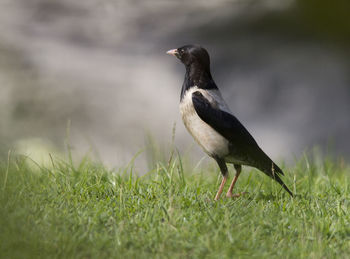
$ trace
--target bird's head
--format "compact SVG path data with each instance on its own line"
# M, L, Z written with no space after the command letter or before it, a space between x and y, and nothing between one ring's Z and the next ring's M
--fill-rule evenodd
M198 45L185 45L185 46L175 49L170 50L166 52L167 54L172 55L176 57L187 67L188 67L194 64L195 65L199 66L205 69L209 69L210 65L210 60L208 52L202 47Z

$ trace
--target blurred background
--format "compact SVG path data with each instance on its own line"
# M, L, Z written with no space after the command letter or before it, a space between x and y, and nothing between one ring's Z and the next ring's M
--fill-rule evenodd
M175 1L151 0L147 1L127 0L0 0L0 151L5 154L10 149L40 158L40 154L48 158L47 153L63 153L68 141L74 155L78 157L88 153L110 166L119 166L129 162L138 151L146 150L153 141L165 149L171 144L173 126L176 122L175 144L181 153L198 161L205 156L186 131L179 116L178 105L184 74L184 67L179 61L165 54L167 50L191 43L200 44L207 48L211 56L212 74L232 110L253 135L262 148L276 160L291 163L302 156L304 151L317 145L322 151L350 160L350 26L350 1L297 0ZM147 167L147 151L139 155L135 162L140 171Z

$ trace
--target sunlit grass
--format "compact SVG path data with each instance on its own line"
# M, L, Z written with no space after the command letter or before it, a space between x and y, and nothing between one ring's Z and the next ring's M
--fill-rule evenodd
M260 172L252 169L245 169L237 184L237 191L248 191L249 195L236 199L228 199L224 198L217 202L212 201L220 180L216 166L194 170L183 169L180 159L176 154L169 163L158 163L155 169L142 176L136 176L131 167L115 170L108 170L102 165L83 159L80 164L74 166L69 162L53 159L50 169L28 166L27 158L13 155L9 163L5 159L0 165L0 258L166 258L170 257L213 258L331 258L335 257L344 258L350 255L350 221L349 168L343 163L327 159L317 164L306 157L301 160L293 167L283 169L286 173L285 181L298 196L293 199L278 186Z

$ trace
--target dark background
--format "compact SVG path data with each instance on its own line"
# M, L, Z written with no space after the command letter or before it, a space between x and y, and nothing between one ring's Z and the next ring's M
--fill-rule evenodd
M275 159L292 163L306 152L316 146L322 151L350 160L350 61L350 1L285 0L237 1L173 1L87 0L83 1L63 0L0 0L0 142L2 152L13 149L38 158L47 156L47 152L63 153L67 134L74 154L80 156L89 151L109 165L116 166L124 164L149 142L145 136L151 135L161 147L168 145L171 141L173 123L177 122L175 143L182 153L198 159L204 155L185 130L181 122L178 110L179 97L185 68L176 60L165 54L166 50L191 43L200 44L207 48L212 58L212 71L215 80L232 110L251 132L263 149ZM141 154L137 161L141 169L145 164L145 154Z

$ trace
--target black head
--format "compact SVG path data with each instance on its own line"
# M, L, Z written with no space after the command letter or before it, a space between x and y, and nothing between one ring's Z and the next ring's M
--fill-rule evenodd
M167 53L176 57L187 67L194 65L201 67L204 69L209 71L210 65L210 60L208 52L202 47L198 45L185 45L185 46L167 51Z
M216 85L212 78L210 71L210 60L208 52L202 47L198 45L185 45L185 46L167 51L167 53L176 57L184 64L186 68L186 72L184 82L182 87L181 96L181 101L185 93L190 88L195 86L201 89L217 89Z

